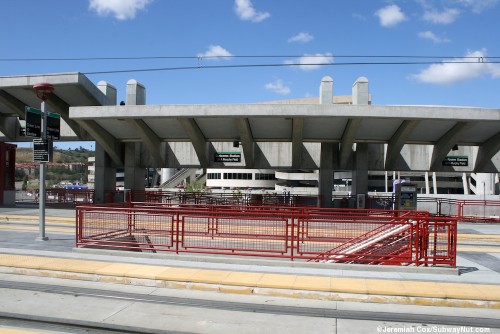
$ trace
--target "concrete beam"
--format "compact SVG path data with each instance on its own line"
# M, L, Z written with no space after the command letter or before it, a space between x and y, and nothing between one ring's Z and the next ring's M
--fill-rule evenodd
M161 141L151 128L142 120L138 119L127 119L127 122L136 128L142 140L147 148L150 155L152 157L153 163L155 167L162 167L166 166L165 162L161 155Z
M117 166L124 166L123 151L123 145L117 141L118 140L94 121L88 121L88 120L84 122L79 121L81 126L91 135L98 144L102 146L103 150L107 153L113 162Z
M303 138L304 118L293 118L292 129L292 167L296 169L300 168L302 164L303 142Z
M19 132L20 128L18 118L14 116L4 116L0 114L0 132L2 132L9 140L14 141L19 137Z
M0 101L7 106L7 108L13 111L12 115L16 115L23 119L25 119L25 106L27 105L10 94L3 90L0 90Z
M49 111L60 114L62 118L80 140L92 140L88 136L88 134L83 131L79 123L74 120L69 118L69 104L63 100L54 93L49 96L49 98L47 101L49 105Z
M208 146L207 141L205 137L199 127L194 118L177 118L178 121L183 127L188 134L192 143L200 163L200 167L205 168L209 166L208 150Z
M407 120L402 122L400 126L394 134L389 141L388 145L386 158L385 163L385 170L394 170L395 164L399 156L401 151L407 140L412 133L415 128L419 123L419 121L409 121Z
M487 140L479 147L478 155L477 156L476 163L474 167L474 171L479 172L484 169L491 160L500 150L500 132L499 132Z
M356 118L361 117L365 120L390 119L408 120L445 121L449 120L470 122L499 122L500 109L472 108L426 106L350 105L328 104L313 104L309 105L293 104L263 104L216 104L208 105L204 104L194 105L149 105L141 106L128 105L125 111L121 106L99 106L71 107L70 114L72 118L86 119L106 118L111 119L129 117L151 118L166 117L174 117L178 118L187 117L196 118L225 117L280 117L284 118L301 117L307 118L316 117L327 118L331 117L340 118Z
M356 119L349 119L347 123L342 136L341 143L339 163L339 169L347 169L348 162L350 157L352 153L352 147L355 141L356 136L361 124L362 119L354 118Z
M470 122L457 122L455 126L446 133L435 143L434 148L432 155L429 171L438 171L442 169L442 162L446 156L457 142L458 139L461 133L471 127L474 124Z
M250 125L248 118L237 118L236 121L237 126L240 137L240 140L243 147L243 151L245 159L246 168L254 168L255 162L255 151L254 146L255 142Z

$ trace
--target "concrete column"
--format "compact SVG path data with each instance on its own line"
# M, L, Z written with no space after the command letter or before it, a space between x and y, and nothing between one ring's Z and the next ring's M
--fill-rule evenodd
M355 162L355 171L353 171L352 184L352 194L368 194L368 171L367 167L368 153L368 146L364 143L356 143ZM368 81L366 77L361 77L353 84L352 91L352 105L368 105L369 101L368 85Z
M429 172L425 172L425 186L426 192L424 193L429 194L430 194L430 190L429 177Z
M355 160L355 170L352 175L352 184L351 191L352 195L363 194L368 194L368 144L364 143L359 143L356 145Z
M387 194L388 190L388 171L385 171L385 191Z
M128 190L132 190L145 191L145 168L142 164L141 147L142 143L125 143L124 168L124 188ZM126 105L146 105L146 91L144 86L133 79L132 79L127 82L126 93ZM140 198L135 197L133 201L140 201Z
M359 77L353 85L352 90L352 104L355 105L367 105L369 104L369 100L368 79L365 77Z
M333 80L330 76L326 76L322 78L320 88L319 103L323 105L326 105L333 104Z
M104 105L116 105L117 103L117 92L116 87L105 81L99 81L97 85L98 89L106 96L106 100Z
M334 149L337 144L333 143L321 143L320 169L319 176L318 188L319 198L319 207L324 207L329 208L333 206L332 198L333 186L333 163Z
M333 206L332 198L334 174L333 167L333 163L334 145L338 145L333 143L323 143L321 145L320 165L318 190L319 194L319 206L328 208ZM323 105L329 105L333 104L333 79L328 76L322 78L320 88L319 103Z
M95 156L95 169L94 192L94 202L100 204L104 203L109 199L106 199L106 192L116 191L116 169L113 165L111 159L102 147L96 141ZM98 88L106 97L103 105L116 105L117 99L117 91L115 87L105 81L100 81L97 85ZM108 193L108 196L112 196L112 193Z
M141 143L135 143L125 143L125 150L124 183L124 188L128 190L145 190L145 168L141 166Z
M105 151L100 144L96 143L95 160L94 202L99 204L106 203L106 193L109 191L116 191L116 168L112 166L111 160L109 156Z
M145 105L146 103L146 90L144 86L133 79L132 79L127 82L126 93L126 105Z
M433 172L432 176L433 180L433 194L437 194L438 193L437 184L437 177L436 172Z

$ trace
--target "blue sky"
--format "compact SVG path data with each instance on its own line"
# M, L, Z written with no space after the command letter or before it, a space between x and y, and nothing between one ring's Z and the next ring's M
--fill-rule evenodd
M185 0L181 1L163 0L17 0L2 2L0 13L1 76L77 71L86 73L94 83L104 79L117 87L120 100L124 100L126 81L134 78L146 86L148 104L244 103L317 96L321 78L327 74L334 78L334 95L349 95L354 81L361 76L368 77L373 104L449 105L500 108L500 62L500 36L500 0L267 0ZM356 62L430 62L435 64L383 65L341 65ZM178 59L162 58L111 60L84 59L82 58L187 57ZM437 58L365 58L368 56L431 56ZM121 73L94 73L112 71L156 69L170 70ZM81 59L49 61L22 60L20 59ZM244 67L214 69L210 66L236 66ZM280 66L245 67L249 65L272 65Z

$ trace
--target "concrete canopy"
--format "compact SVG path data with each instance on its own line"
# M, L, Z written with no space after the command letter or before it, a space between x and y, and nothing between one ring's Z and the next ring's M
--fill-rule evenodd
M32 141L31 137L20 136L20 124L19 119L24 120L25 116L25 106L40 108L41 101L36 95L33 88L33 84L44 82L51 83L55 89L47 102L49 111L60 114L62 119L61 126L61 141L84 140L95 140L76 121L69 118L69 106L98 106L108 104L109 98L82 73L71 73L28 75L5 77L0 77L0 140L20 142L25 141Z
M300 163L303 150L294 149L289 165L258 164L259 158L249 153L255 143L290 143L298 144L333 142L352 146L351 143L388 144L385 169L393 170L404 145L434 145L429 168L441 169L441 162L455 145L479 147L484 157L474 164L486 166L500 148L497 138L500 134L500 109L423 106L324 105L272 104L234 104L229 105L168 105L85 107L70 107L70 118L80 121L92 120L119 141L140 141L143 136L138 128L131 126L129 120L141 120L158 140L165 142L193 143L199 164L203 166L215 166L205 145L217 142L242 142L245 160L254 159L245 166L264 167L307 167ZM350 149L344 155L340 154L339 169L349 169ZM497 163L493 170L498 170Z

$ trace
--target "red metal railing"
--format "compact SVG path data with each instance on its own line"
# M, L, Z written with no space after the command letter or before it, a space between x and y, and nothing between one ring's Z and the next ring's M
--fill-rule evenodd
M458 202L458 220L464 222L481 222L500 223L500 201L484 200L463 200Z
M80 206L76 207L77 221L76 246L81 247L91 247L148 252L182 252L273 257L329 262L398 265L443 265L456 266L456 218L431 218L427 212L411 211L337 209L326 209L302 207L274 207L248 206L244 208L219 205L184 205L165 203L131 203L126 206Z

